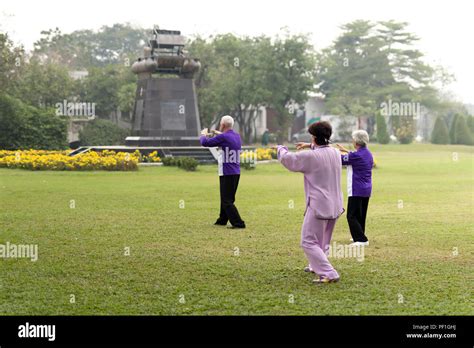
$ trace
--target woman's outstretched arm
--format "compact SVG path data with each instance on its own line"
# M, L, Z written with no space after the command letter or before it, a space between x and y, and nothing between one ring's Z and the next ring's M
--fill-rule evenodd
M310 165L309 156L311 156L311 151L304 151L296 153L289 152L288 148L286 146L278 145L277 148L277 155L278 159L284 167L291 171L304 173L309 171Z

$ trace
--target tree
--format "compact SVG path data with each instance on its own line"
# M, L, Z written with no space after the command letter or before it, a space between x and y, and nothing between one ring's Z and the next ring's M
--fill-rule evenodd
M382 42L369 36L375 25L368 21L356 21L342 26L343 34L337 38L333 45L322 51L318 58L318 91L325 95L326 107L330 113L341 115L362 116L373 114L377 111L377 105L374 96L374 86L392 83L393 79L388 72L388 64L381 53Z
M79 136L81 145L97 146L104 145L119 145L123 144L125 139L128 134L129 136L129 131L119 127L114 123L108 120L99 119L95 119L92 121L87 123L84 127L80 132Z
M451 123L450 130L449 128L449 133L450 143L453 144L457 144L456 139L456 123L460 115L459 113L455 113L453 117Z
M65 100L70 100L74 97L76 93L74 81L69 75L67 68L50 63L41 63L36 59L32 59L29 63L24 66L22 71L18 78L14 91L14 95L31 105L38 107L52 107L57 103L61 103Z
M102 118L108 118L111 114L113 119L116 119L116 112L120 105L125 106L125 104L130 103L130 94L124 95L131 90L123 90L124 86L129 85L135 82L136 78L127 67L119 65L109 65L104 67L95 67L90 69L89 74L81 83L80 99L88 102L92 102L96 104L96 115ZM130 89L130 86L126 88Z
M15 98L5 94L0 94L0 148L9 150L23 147L22 146L22 130L25 123L25 114L29 111L24 103Z
M97 56L97 63L101 65L114 64L119 64L128 67L128 62L132 62L139 56L143 56L143 48L148 40L151 36L152 30L132 26L130 23L120 24L117 23L111 26L104 26L97 32L93 38L93 53L96 58Z
M261 55L259 59L265 59L267 71L265 79L265 83L268 87L270 91L270 99L268 104L276 109L278 113L278 123L282 131L285 132L293 118L296 112L295 104L303 105L307 101L309 93L315 90L316 74L316 55L313 47L310 42L310 36L301 34L293 35L285 28L281 34L277 36L273 43L267 38L262 39Z
M220 91L216 91L212 85L213 84L211 71L216 67L217 61L217 57L214 51L214 41L211 36L208 40L198 36L188 43L188 48L190 56L198 58L201 63L201 67L198 73L195 77L195 81L201 125L209 128L212 124L216 123L220 113L222 112L221 107L218 102L218 95Z
M41 32L42 37L34 44L34 50L33 55L46 62L62 65L74 70L79 69L87 69L93 66L97 67L112 64L119 64L125 66L129 66L132 61L138 56L142 54L142 50L152 30L136 28L127 23L125 24L115 24L111 26L102 26L99 31L95 32L91 30L81 30L75 31L69 34L63 34L59 28L46 30Z
M0 94L3 93L11 92L12 89L15 88L18 77L24 64L24 50L22 46L16 48L13 43L9 38L7 33L0 33Z
M448 144L449 142L449 135L447 126L444 118L442 117L437 117L434 126L431 136L431 143L436 144Z
M471 145L473 144L473 140L465 119L462 115L459 115L457 121L456 119L455 128L455 144L467 145Z
M195 38L189 45L189 50L191 55L200 59L202 64L201 69L195 80L196 82L202 125L209 125L216 122L219 116L226 114L232 115L238 123L245 142L255 141L255 122L262 106L271 106L278 110L279 115L278 122L282 130L286 128L292 116L287 109L292 108L295 103L304 103L307 98L307 93L313 89L314 81L315 59L308 37L303 35L291 35L286 31L282 37L278 37L274 40L266 36L252 37L240 37L230 34L220 35L206 39L199 37Z
M467 118L466 122L469 128L472 135L474 135L474 116L468 115Z
M270 91L263 81L266 73L265 61L262 57L261 42L256 39L248 37L239 38L231 34L224 34L209 39L209 43L203 42L201 38L196 44L191 46L193 56L200 52L207 51L204 55L209 57L211 51L213 56L210 62L203 63L203 68L196 78L201 106L204 101L209 103L204 112L210 112L210 114L204 113L201 120L203 124L214 123L218 117L227 114L232 115L238 124L245 143L252 141L253 124L259 109L270 97Z
M396 103L421 103L427 107L436 107L437 91L434 87L434 81L448 82L450 78L442 69L429 66L423 60L423 54L412 47L418 38L405 30L408 23L391 21L385 22L375 22L358 20L342 26L343 32L334 43L320 54L318 61L318 91L324 95L329 112L341 115L368 116L372 119L381 109L382 103L389 101ZM404 142L413 138L414 134L413 119L414 115L403 115L406 119L399 118L400 115L389 115L393 133L401 135Z
M0 148L9 150L34 148L37 149L61 149L66 147L66 124L65 120L55 115L54 109L43 109L30 106L18 99L8 95L4 94L0 96L0 126Z
M133 111L135 99L136 91L136 83L131 83L121 86L118 92L118 106L122 113L125 113L129 115L129 116L131 120L131 115Z
M219 38L215 43L216 54L221 57L219 66L213 72L213 86L216 91L222 91L218 95L218 101L236 120L242 133L244 142L248 143L252 141L252 135L253 125L260 107L266 104L270 97L270 92L268 87L264 82L266 71L265 62L263 58L262 41L247 37L241 38L228 34Z
M379 112L376 117L377 133L377 139L378 143L383 144L388 144L390 140L389 135L387 131L387 127L384 116L382 116Z

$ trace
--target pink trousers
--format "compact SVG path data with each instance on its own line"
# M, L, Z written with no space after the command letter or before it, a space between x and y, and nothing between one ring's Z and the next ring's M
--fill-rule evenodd
M301 245L309 262L310 267L314 270L317 275L332 279L339 278L339 275L329 261L326 252L328 250L337 219L325 220L317 219L313 210L311 209L307 209L302 228Z

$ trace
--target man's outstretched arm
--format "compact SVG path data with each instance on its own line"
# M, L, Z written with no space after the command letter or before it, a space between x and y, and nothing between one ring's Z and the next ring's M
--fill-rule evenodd
M224 134L219 134L211 138L207 138L206 133L207 135L207 129L204 129L201 133L200 142L202 146L207 147L214 147L222 145L223 142L225 138Z

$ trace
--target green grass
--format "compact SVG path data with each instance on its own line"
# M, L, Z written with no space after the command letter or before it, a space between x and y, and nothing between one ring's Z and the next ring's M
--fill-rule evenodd
M0 259L0 315L83 315L87 314L120 315L180 315L184 314L235 315L450 315L473 315L473 267L474 263L473 204L473 147L414 145L406 146L371 146L379 167L374 170L374 191L369 207L367 229L371 244L365 251L365 261L359 262L353 258L331 259L341 276L339 283L322 286L312 285L312 276L302 271L307 262L299 245L304 201L302 174L288 172L278 164L259 165L256 170L243 172L236 203L248 226L247 230L231 230L211 225L217 217L219 201L216 166L200 166L195 173L168 167L140 168L139 172L36 172L0 169L1 219L0 243L39 244L39 258L36 263L26 259ZM333 241L347 244L350 237L345 214L337 223ZM124 247L130 247L131 256L124 256ZM458 153L459 161L452 161L453 151ZM75 200L76 209L69 208L70 200ZM76 303L70 304L70 294L75 295ZM398 200L403 200L403 209L397 208ZM289 209L289 199L294 201L294 209ZM184 200L185 208L180 209L180 200ZM182 294L186 303L179 303ZM344 191L346 174L343 170ZM459 255L452 255L456 247Z

